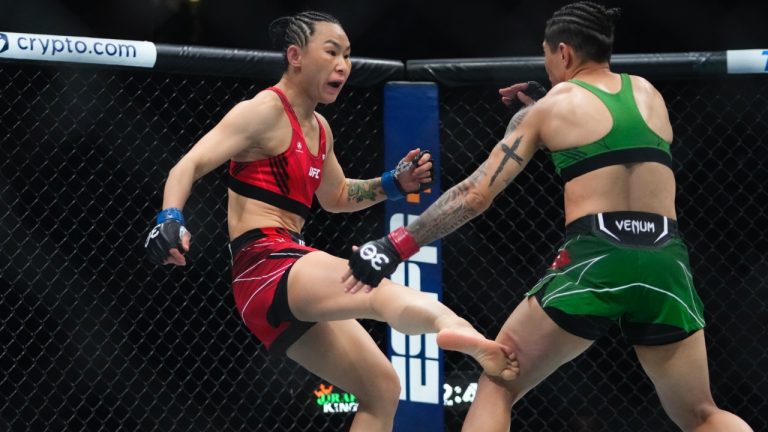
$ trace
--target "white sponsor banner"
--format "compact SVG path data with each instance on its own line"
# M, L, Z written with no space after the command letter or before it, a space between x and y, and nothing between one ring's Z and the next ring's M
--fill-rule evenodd
M149 42L122 40L69 36L0 32L0 58L8 58L26 60L88 63L150 68L154 66L157 56L157 51L154 43Z
M727 50L727 73L732 74L763 73L768 73L768 49L750 49L746 50Z

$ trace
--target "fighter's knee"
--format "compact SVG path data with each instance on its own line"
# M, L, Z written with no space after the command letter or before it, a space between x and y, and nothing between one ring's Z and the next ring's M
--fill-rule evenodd
M698 418L705 420L709 418L714 415L721 410L712 402L706 402L708 403L703 403L698 406L694 408L695 416Z
M502 329L496 336L494 339L495 342L507 348L510 352L515 354L515 359L519 362L520 358L519 339L511 332Z
M505 380L500 377L488 377L493 383L497 385L500 390L504 391L500 394L503 394L504 399L508 400L512 404L520 400L520 398L530 389L522 387L517 380Z
M394 411L398 404L401 391L400 378L388 362L385 366L377 367L370 370L370 375L371 379L363 392L357 396L362 404L370 404L374 403L378 405Z
M396 407L400 398L401 390L401 386L399 377L394 369L390 367L386 369L386 372L382 373L379 384L380 390L378 395L383 398Z
M721 410L712 402L703 402L689 407L682 412L676 413L677 414L670 412L670 415L675 423L684 431L691 431L695 430L702 425L707 423L712 417L717 415Z

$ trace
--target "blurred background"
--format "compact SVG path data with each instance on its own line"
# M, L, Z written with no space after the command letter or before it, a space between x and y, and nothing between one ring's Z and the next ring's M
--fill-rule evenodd
M308 9L316 9L334 14L341 20L352 42L353 55L397 59L516 56L539 54L544 21L566 1L481 0L471 1L402 0L360 1L326 0L305 1L207 0L24 0L0 0L0 30L4 31L113 38L180 44L191 44L256 49L271 49L266 30L269 22L277 17ZM624 14L618 24L615 53L706 51L759 47L768 43L766 3L759 1L712 1L615 0L603 3L623 8Z

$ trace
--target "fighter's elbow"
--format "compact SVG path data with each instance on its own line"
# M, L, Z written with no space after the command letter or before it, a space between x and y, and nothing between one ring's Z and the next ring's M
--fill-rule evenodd
M469 209L476 215L482 214L491 206L493 199L487 192L475 188L471 188L466 193L464 197L464 205Z
M327 193L327 191L322 191L318 190L315 195L319 204L323 210L329 213L347 213L355 210L350 206L348 201L344 199L344 195L342 190L334 193Z
M173 166L169 172L169 177L181 177L185 178L190 177L194 182L206 174L210 170L206 170L205 166L189 154L188 154L183 157Z

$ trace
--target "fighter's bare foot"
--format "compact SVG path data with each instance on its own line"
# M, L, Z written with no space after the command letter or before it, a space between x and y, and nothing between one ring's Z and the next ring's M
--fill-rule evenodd
M481 334L455 329L446 329L439 332L437 336L437 343L443 349L461 352L470 355L478 361L487 375L501 378L508 381L516 378L519 373L519 364L513 352L508 348L494 341L486 339Z

